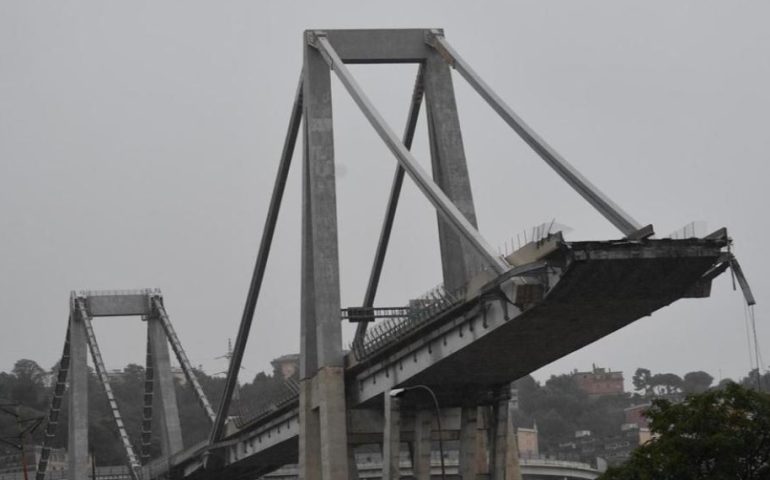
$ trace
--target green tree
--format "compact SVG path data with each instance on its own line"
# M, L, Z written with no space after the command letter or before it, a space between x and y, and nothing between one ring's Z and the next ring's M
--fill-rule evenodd
M764 374L760 374L759 370L755 368L750 371L747 376L740 381L741 385L747 388L755 389L759 388L761 391L770 392L770 371L766 371Z
M11 397L11 391L13 387L14 380L15 380L13 376L5 372L0 372L0 403L9 401Z
M725 378L725 379L720 380L718 384L715 388L719 390L722 390L726 388L730 385L736 382L733 380L729 378Z
M674 395L682 392L683 380L678 375L671 373L660 373L652 376L649 381L653 391L658 395Z
M14 400L19 403L32 408L39 408L44 407L45 401L45 393L44 380L46 372L33 360L25 359L21 359L16 362L11 374L15 377L11 391L11 395Z
M183 385L176 381L177 402L179 406L179 412L182 429L183 442L186 448L207 439L211 428L211 424L200 404L191 385L187 382ZM201 370L194 368L194 372L212 407L216 413L224 387L225 379L207 375Z
M695 372L690 372L684 375L682 387L686 394L696 394L705 392L711 385L714 379L711 375L703 371L693 371Z
M770 395L748 389L733 383L723 389L690 396L680 403L674 403L661 399L654 400L647 414L650 420L650 427L656 438L636 450L625 464L607 471L599 480L757 480L770 478Z
M649 395L652 391L650 383L650 380L652 376L650 370L645 368L638 368L632 378L632 383L636 391L643 391L645 395Z

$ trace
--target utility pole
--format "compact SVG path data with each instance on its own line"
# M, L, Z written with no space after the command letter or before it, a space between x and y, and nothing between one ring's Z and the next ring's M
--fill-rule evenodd
M239 382L236 380L235 386L232 397L236 404L237 411L239 416L243 417L242 402L241 404L240 386ZM231 362L234 355L232 342L232 338L228 338L228 346L227 353L220 356L214 358L217 359L226 359L229 367ZM229 374L227 370L218 372L214 375L224 374L225 375ZM246 367L240 366L239 370L245 370Z

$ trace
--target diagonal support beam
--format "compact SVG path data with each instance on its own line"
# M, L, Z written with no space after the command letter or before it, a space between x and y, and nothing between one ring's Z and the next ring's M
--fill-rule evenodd
M389 197L370 276L362 305L364 307L372 307L375 299L380 279L385 257L387 251L404 178L404 170L399 163L396 168L392 183ZM422 63L419 68L413 92L406 125L403 137L403 144L407 149L411 149L420 109L424 93L423 77L424 73L424 67ZM357 344L363 341L369 321L358 322L353 344Z
M44 480L49 462L51 447L57 431L63 396L67 385L70 360L70 329L71 322L68 322L68 326L62 355L59 363L56 381L54 388L42 445L42 447L36 471L36 480Z
M192 386L199 403L206 413L210 421L214 421L215 415L209 401L196 377L191 364L171 323L168 315L162 302L161 297L155 295L151 300L152 307L158 319L161 323L162 327L187 380Z
M397 159L402 167L437 210L458 233L467 240L483 259L496 273L501 274L511 268L493 249L419 164L414 157L374 107L327 39L323 32L315 32L310 40L312 45L320 51L325 59L371 124Z
M633 237L642 229L641 225L597 188L543 139L496 94L451 46L440 32L434 31L429 34L427 43L436 49L448 63L460 73L481 96L528 145L575 190L627 237ZM647 231L643 235L650 235Z
M150 461L150 451L152 444L152 428L153 410L154 390L155 382L152 355L151 339L148 330L146 354L144 391L143 398L143 413L141 431L141 447L140 454L143 465ZM149 319L145 317L145 321Z
M294 101L280 162L256 261L241 321L230 361L225 387L213 425L209 440L212 445L223 437L225 422L237 381L256 306L265 272L283 195L292 159L302 117L302 109L303 101L302 97L303 87L301 74Z

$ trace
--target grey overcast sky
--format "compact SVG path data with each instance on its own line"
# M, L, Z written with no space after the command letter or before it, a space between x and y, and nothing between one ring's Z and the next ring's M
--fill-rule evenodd
M449 40L497 92L551 144L629 213L664 236L694 220L707 221L709 231L725 225L735 240L735 249L758 299L757 324L766 360L770 360L766 301L770 284L766 237L770 234L767 212L770 145L770 3L763 1L404 1L54 2L1 0L0 13L0 370L9 370L18 358L32 358L48 369L59 359L65 333L70 290L161 287L172 319L193 363L212 373L224 370L227 341L237 331L301 63L302 30L309 28L443 27ZM571 190L455 75L455 86L481 231L492 245L502 245L517 233L553 218L573 228L568 239L618 239L619 233ZM538 378L593 364L624 370L628 379L637 366L680 374L702 368L716 376L737 378L749 369L743 303L726 274L715 282L711 299L683 300L536 372ZM360 304L395 162L335 79L334 97L343 306ZM293 169L245 361L244 381L269 366L270 359L299 349L299 169ZM435 215L413 185L406 186L377 304L398 305L440 283ZM416 66L356 66L351 69L397 132L402 129ZM109 368L144 362L144 332L138 319L98 319L94 324ZM428 160L424 117L413 147L417 158Z

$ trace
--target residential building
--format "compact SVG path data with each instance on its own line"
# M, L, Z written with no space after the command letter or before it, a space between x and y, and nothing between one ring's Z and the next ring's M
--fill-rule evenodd
M592 371L586 372L579 372L576 370L572 373L572 377L580 389L589 395L593 396L614 395L624 394L624 382L623 373L619 371L613 371L593 365Z

